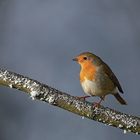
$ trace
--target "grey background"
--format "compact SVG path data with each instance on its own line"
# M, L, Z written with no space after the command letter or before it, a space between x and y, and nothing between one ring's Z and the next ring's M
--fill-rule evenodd
M72 58L78 54L85 51L90 51L100 56L105 62L109 64L112 69L117 76L125 92L123 96L128 102L128 106L120 106L113 96L108 96L103 105L119 110L123 112L139 116L140 112L139 106L140 106L140 50L140 0L108 0L104 1L98 0L0 0L0 67L25 75L56 88L76 96L84 95L79 83L79 67L76 63L72 62ZM122 130L103 125L103 124L86 119L81 119L81 117L60 109L38 101L33 101L24 93L12 89L1 87L0 90L0 140L52 140L56 139L65 140L84 140L101 139L116 140L120 139L131 140L138 140L139 136L130 133L124 134ZM92 98L90 101L98 100L98 98Z

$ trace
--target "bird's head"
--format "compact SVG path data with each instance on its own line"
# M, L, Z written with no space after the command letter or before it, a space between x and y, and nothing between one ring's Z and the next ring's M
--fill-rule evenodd
M102 60L97 56L96 55L89 52L85 52L83 53L82 53L75 57L73 60L74 61L78 62L81 66L82 67L88 65L94 64L95 66L99 66L101 64Z

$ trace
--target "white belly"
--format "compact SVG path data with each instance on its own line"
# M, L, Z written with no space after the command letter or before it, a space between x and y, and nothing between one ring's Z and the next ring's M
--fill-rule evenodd
M85 79L81 84L83 89L86 94L90 95L90 96L95 94L96 88L96 83L87 79Z
M109 93L104 92L97 86L96 82L88 80L89 79L85 79L81 84L83 89L85 93L91 96L103 96L109 94Z

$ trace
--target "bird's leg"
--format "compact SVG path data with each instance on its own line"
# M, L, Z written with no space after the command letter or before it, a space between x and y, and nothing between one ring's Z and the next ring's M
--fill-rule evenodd
M105 97L106 96L102 96L99 98L101 98L99 102L94 102L93 105L94 109L96 107L99 107L102 101L104 101Z
M90 97L92 96L83 96L79 97L75 97L81 100L84 100L85 102L85 99Z

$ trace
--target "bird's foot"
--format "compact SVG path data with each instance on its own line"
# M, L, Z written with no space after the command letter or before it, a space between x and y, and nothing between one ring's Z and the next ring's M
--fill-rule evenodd
M85 102L86 98L92 97L90 96L83 96L79 97L75 97L80 100L84 100Z
M101 106L100 103L101 102L93 102L92 106L93 104L93 108L99 108Z
M105 99L105 96L101 96L103 97L99 97L102 99L98 102L94 102L93 104L93 108L96 108L94 107L99 108L101 106L101 102Z

